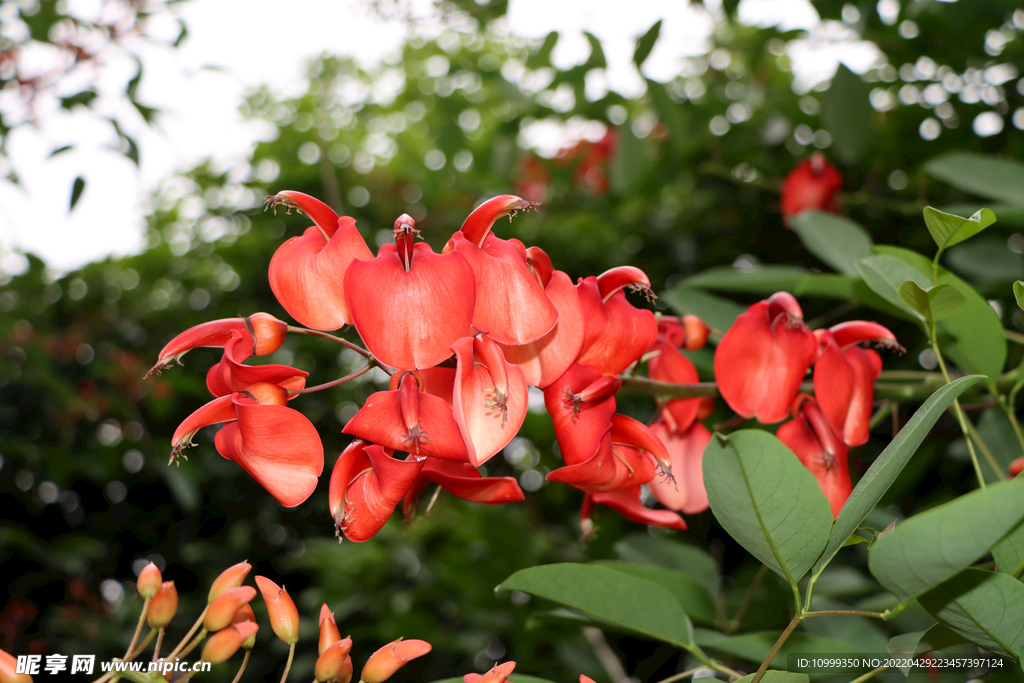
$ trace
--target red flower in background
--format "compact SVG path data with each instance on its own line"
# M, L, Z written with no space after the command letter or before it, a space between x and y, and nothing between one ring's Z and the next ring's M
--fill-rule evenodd
M835 195L842 189L843 181L839 171L829 164L821 152L815 152L810 158L801 162L785 177L781 190L781 211L787 226L790 217L794 216L807 209L813 209L832 212L839 212L840 208Z

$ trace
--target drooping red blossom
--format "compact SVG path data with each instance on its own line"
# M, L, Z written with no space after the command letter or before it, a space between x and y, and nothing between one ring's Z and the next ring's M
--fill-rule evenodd
M848 446L858 446L868 441L874 391L874 385L883 365L877 351L859 345L869 343L900 349L894 335L886 328L876 323L864 321L851 321L833 327L828 330L816 330L815 335L819 344L819 354L815 363L813 379L816 401L832 426Z
M523 371L529 385L543 388L557 380L574 361L583 345L584 321L577 291L568 275L561 271L553 271L551 261L543 251L531 246L527 251L528 263L545 289L545 293L558 312L558 319L554 328L539 340L520 346L501 346L507 360L519 366Z
M528 405L528 389L522 369L505 360L500 347L487 335L461 338L451 346L457 361L452 404L455 420L465 443L469 461L475 468L480 466L508 444L518 432L525 418Z
M253 356L254 340L251 334L245 329L231 331L230 338L225 344L222 359L208 370L206 381L208 389L213 395L218 397L245 390L252 385L262 383L276 384L288 390L303 389L308 372L284 365L270 364L254 366L246 365L242 362Z
M641 501L641 486L600 493L588 493L584 496L580 516L584 539L589 538L595 530L593 519L595 505L603 505L611 508L627 519L642 524L683 531L687 529L685 521L676 513L670 510L646 508Z
M823 153L815 152L810 158L801 162L784 179L781 190L781 211L786 222L792 217L807 209L813 209L832 212L839 212L840 208L835 195L842 189L843 183L842 177L838 171L826 161Z
M703 481L703 453L711 438L711 433L701 422L695 422L683 432L677 432L670 429L666 423L658 421L651 426L651 430L663 443L670 456L672 477L657 477L649 483L650 490L657 500L667 508L689 514L697 514L709 508L707 495Z
M534 204L512 195L504 195L488 200L470 214L459 231L454 234L445 248L445 254L454 251L464 256L472 268L476 284L476 297L472 320L473 327L505 345L522 345L536 341L551 331L558 319L558 311L546 295L541 284L528 266L526 247L517 239L502 240L493 234L491 228L497 219L504 216L514 216L518 210L533 208Z
M468 455L466 446L450 405L443 399L422 391L416 375L412 372L396 372L391 379L392 390L373 393L366 401L363 406L344 427L343 432L394 450L404 451L419 456L430 456L466 462Z
M632 418L617 414L612 416L610 429L602 437L595 454L585 462L567 465L554 470L547 475L546 480L568 484L586 492L592 493L613 491L630 488L651 482L655 477L659 464L667 474L670 468L669 455L661 441L646 426Z
M483 477L478 470L467 462L461 463L433 458L427 458L417 481L405 496L402 510L407 521L414 516L416 501L430 483L436 484L455 496L471 502L490 504L494 505L525 500L525 497L514 477Z
M622 372L634 362L650 347L657 337L657 324L653 313L649 310L636 308L628 302L623 291L627 287L651 295L650 283L646 275L638 269L630 266L620 266L609 270L597 277L588 277L579 281L577 288L584 319L584 341L576 363L594 366L604 374L616 375Z
M157 362L146 374L158 373L165 367L175 362L181 363L180 358L191 349L202 347L224 347L233 338L232 331L247 331L254 340L252 353L258 356L267 355L279 349L287 333L287 324L266 313L259 312L244 318L234 318L211 321L193 327L181 333L165 345L158 357Z
M655 345L653 349L656 353L648 360L648 370L650 378L655 380L676 383L695 383L699 381L698 373L690 360L666 341ZM670 421L672 429L679 432L686 431L695 420L700 406L700 398L680 398L669 400L661 407L666 420Z
M343 451L335 465L331 478L329 492L329 508L335 521L337 534L356 542L361 542L373 537L385 524L398 504L414 484L427 458L412 456L404 461L393 458L380 445L370 445L357 438Z
M473 317L476 287L472 268L459 252L438 255L425 243L413 243L417 232L413 219L404 213L395 223L396 245L382 245L375 259L368 261L355 260L350 266L344 282L344 295L354 324L367 349L384 364L401 369L421 369L436 365L451 355L450 345L469 333Z
M237 463L285 507L293 507L305 501L315 488L318 478L322 472L324 455L322 443L312 423L301 413L286 406L287 390L275 384L254 384L246 390L215 399L193 413L178 427L172 438L172 461L188 446L192 445L191 439L200 428L219 423L227 423L215 437L215 446L222 456Z
M351 217L338 217L330 207L316 199L299 192L285 191L267 199L268 207L280 205L298 209L314 221L315 227L308 228L302 236L289 239L278 248L270 263L269 280L271 288L281 305L300 323L316 330L334 330L352 322L343 291L347 271L353 260L371 260L373 256Z
M761 423L770 424L785 419L807 371L814 361L817 351L817 340L804 323L801 309L795 298L787 292L778 292L766 300L754 304L741 314L719 342L715 352L714 367L719 392L733 410L744 418L756 417Z
M603 374L591 366L574 363L560 378L544 389L545 406L551 417L562 457L567 465L581 464L592 458L606 433L611 427L611 420L616 408L615 396L622 384L618 377Z
M794 419L781 425L777 432L777 437L794 452L807 469L813 474L830 505L834 516L838 515L852 491L848 462L848 447L835 431L813 398L801 394L794 406Z

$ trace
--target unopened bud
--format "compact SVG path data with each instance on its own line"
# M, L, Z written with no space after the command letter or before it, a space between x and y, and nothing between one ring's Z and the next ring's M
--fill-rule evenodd
M225 661L235 654L245 641L255 636L258 630L257 624L250 622L243 622L224 629L214 634L207 642L202 651L201 660L215 665Z
M683 316L681 321L686 333L685 349L689 350L698 350L705 346L710 329L699 317L687 314Z
M228 591L209 604L202 626L209 632L219 631L230 625L236 613L242 605L251 601L256 596L256 590L250 586L244 586Z
M368 660L361 673L361 682L366 683L381 683L389 678L400 668L411 660L431 652L431 644L421 640L411 640L405 641L399 638L376 651Z
M336 624L333 614L325 603L322 606L319 619L319 635L318 652L321 656L328 647L341 640L340 632Z
M153 598L161 588L163 582L161 573L155 563L151 562L140 572L137 582L137 588L140 595L144 598Z
M150 602L146 617L146 621L150 628L156 629L165 628L171 621L175 615L178 604L178 595L174 583L170 581L164 581L160 589Z
M211 587L208 598L208 603L212 602L222 594L229 590L240 587L251 569L251 565L246 562L241 562L226 569L216 578Z
M347 638L331 645L321 654L316 663L314 671L316 680L320 683L350 683L354 667L350 655L351 639Z
M30 675L22 673L16 673L17 669L17 659L6 651L0 650L0 683L32 683L33 679Z
M243 604L238 610L232 620L232 624L237 624L247 622L256 622L254 612L249 604ZM242 649L250 650L255 646L255 634L242 643Z
M507 678L515 668L516 662L510 661L500 665L496 665L489 671L483 675L477 674L467 674L463 676L463 683L505 683Z
M296 643L298 639L299 619L297 608L285 589L266 577L256 576L255 580L266 603L272 626L275 633L281 640L290 645Z

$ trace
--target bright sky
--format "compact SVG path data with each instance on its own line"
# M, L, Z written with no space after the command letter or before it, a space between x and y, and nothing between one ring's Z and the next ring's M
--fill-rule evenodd
M188 37L179 50L148 47L142 50L145 68L138 99L163 111L157 130L147 128L140 119L124 128L140 141L141 170L110 147L117 140L109 125L86 112L51 116L43 129L18 128L9 140L10 155L23 183L20 188L0 181L0 270L14 270L20 260L14 253L24 250L39 255L55 270L66 271L106 256L134 253L143 249L143 201L164 176L187 169L207 157L227 162L245 158L256 140L267 131L243 121L237 109L245 91L264 82L283 95L304 92L303 64L322 51L352 55L364 62L377 61L400 46L406 32L404 25L375 18L360 0L289 0L286 12L277 0L191 0L174 6L188 26ZM675 75L679 57L704 53L711 24L704 9L678 0L633 0L626 6L606 0L511 0L508 20L512 34L539 38L556 29L563 33L553 58L558 66L570 66L583 60L590 50L581 31L588 30L602 39L609 63L604 85L627 95L642 92L642 80L630 63L636 38L660 18L664 20L661 37L645 67L645 75L664 82ZM751 23L776 23L783 17L790 27L811 28L819 19L807 0L744 0L740 16ZM131 62L110 68L111 91L134 75ZM77 175L86 178L86 190L73 212L67 212L72 183ZM810 63L830 77L837 61L811 57ZM50 151L75 141L77 149L48 159ZM411 4L425 16L430 0L412 0ZM176 24L168 21L168 35L176 35Z

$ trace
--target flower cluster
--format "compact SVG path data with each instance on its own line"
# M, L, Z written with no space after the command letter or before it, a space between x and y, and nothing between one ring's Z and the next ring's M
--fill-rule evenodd
M788 227L790 218L808 209L832 212L838 212L840 207L836 197L843 185L843 180L838 170L828 163L821 152L815 152L811 157L798 164L785 178L781 186L780 208L785 222Z
M342 431L355 438L336 461L330 482L329 505L340 536L363 542L379 531L400 503L408 519L414 512L417 498L431 482L469 501L494 504L523 500L523 494L513 477L484 477L477 470L515 437L527 416L529 388L541 389L564 463L546 478L583 490L584 529L589 531L592 507L601 503L638 522L685 530L685 522L672 510L695 514L707 508L699 463L710 433L696 420L710 409L700 398L668 400L652 427L616 412L616 396L623 382L618 375L647 357L651 379L683 383L697 381L696 369L679 350L703 347L709 328L694 316L657 318L652 311L635 307L624 295L627 288L652 296L649 278L636 267L623 266L573 282L541 249L493 234L494 221L535 205L510 194L490 199L473 211L439 255L421 241L412 218L403 214L394 223L394 243L382 246L374 257L350 217L341 217L320 201L295 191L268 197L268 205L299 209L315 223L300 236L289 239L276 251L268 269L271 288L283 308L305 328L291 326L267 314L209 322L182 333L165 347L154 369L159 370L197 346L223 347L223 357L207 374L207 386L215 398L183 421L172 438L173 460L203 426L225 423L214 439L218 453L240 465L284 506L298 505L314 491L324 466L324 448L313 424L287 402L301 393L329 388L379 366L391 376L388 388L371 395ZM365 355L368 364L356 373L316 387L306 387L307 372L284 365L247 365L247 359L277 351L288 331L328 336ZM647 484L668 510L652 510L641 503L641 486ZM366 348L325 332L352 325Z

